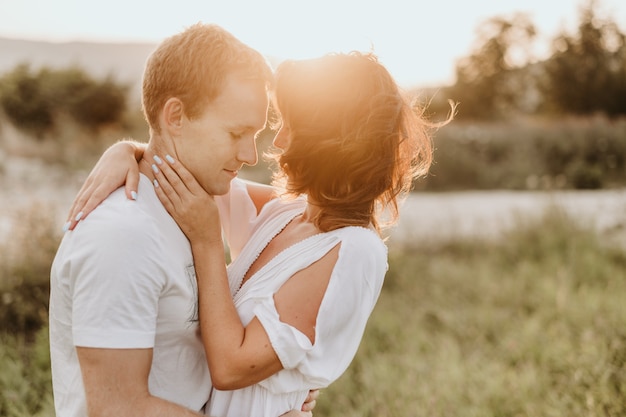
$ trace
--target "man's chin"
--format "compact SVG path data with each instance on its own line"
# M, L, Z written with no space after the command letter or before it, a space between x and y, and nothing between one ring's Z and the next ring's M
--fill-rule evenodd
M209 194L213 196L218 196L227 194L230 190L230 188L232 180L226 183L222 184L220 184L217 186L207 187L203 186L203 189Z

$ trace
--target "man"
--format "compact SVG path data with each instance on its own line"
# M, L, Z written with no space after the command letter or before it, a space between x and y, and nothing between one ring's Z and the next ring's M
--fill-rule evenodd
M54 398L57 417L92 416L197 416L203 409L211 388L211 381L199 332L197 317L197 289L190 246L185 236L159 201L153 189L153 170L158 169L151 159L159 155L173 155L187 167L207 192L216 195L227 194L231 182L243 164L254 165L257 160L255 134L265 126L272 72L262 56L217 26L197 24L163 42L150 57L145 68L142 94L144 113L150 128L150 140L140 165L141 177L138 191L141 196L137 201L129 201L119 188L90 214L89 220L63 238L51 269L50 338Z

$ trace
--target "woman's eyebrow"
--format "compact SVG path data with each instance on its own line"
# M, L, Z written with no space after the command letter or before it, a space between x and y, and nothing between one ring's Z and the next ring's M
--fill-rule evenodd
M228 124L227 129L233 131L244 132L244 133L249 131L254 132L260 130L257 126L253 126L248 124L232 124L234 125L229 125ZM261 129L263 128L262 126Z

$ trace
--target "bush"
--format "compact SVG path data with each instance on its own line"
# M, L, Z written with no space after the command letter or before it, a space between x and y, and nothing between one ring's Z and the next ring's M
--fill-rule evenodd
M37 137L41 137L43 133L49 130L54 125L54 107L40 77L33 76L30 71L27 65L19 65L14 71L4 76L0 81L0 103L5 113L12 123L25 129L33 132Z
M107 80L99 84L91 84L82 90L80 95L68 106L71 115L82 125L93 129L104 125L120 121L125 111L125 91L116 87L112 80Z
M575 119L565 123L544 128L535 132L533 141L537 152L537 156L541 159L543 172L548 175L555 176L562 175L567 178L570 186L577 189L595 189L616 183L624 185L626 173L626 120L620 120L611 122L602 118L590 119Z
M106 124L120 122L126 109L127 86L119 85L110 77L101 81L95 80L82 70L78 68L58 70L43 68L36 72L31 71L28 65L23 63L0 79L0 103L8 118L18 127L35 132L37 136L41 137L53 128L60 112L64 112L82 126L95 130Z
M417 186L433 191L477 189L514 189L555 188L593 189L626 185L626 119L614 120L600 118L570 119L547 122L536 120L506 123L471 123L455 122L439 131L434 140L435 147L434 160L430 175Z

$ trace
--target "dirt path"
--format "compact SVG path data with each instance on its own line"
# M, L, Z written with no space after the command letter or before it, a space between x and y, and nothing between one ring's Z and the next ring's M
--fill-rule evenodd
M593 228L607 238L626 246L626 190L583 191L527 192L501 191L475 192L433 193L415 193L406 202L403 208L401 220L394 230L392 238L400 242L416 239L446 239L457 236L497 238L504 231L518 224L521 219L527 219L540 216L550 207L559 207L583 226Z

